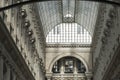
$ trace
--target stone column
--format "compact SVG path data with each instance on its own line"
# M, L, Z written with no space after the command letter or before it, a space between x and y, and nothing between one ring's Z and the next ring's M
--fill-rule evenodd
M10 80L10 68L7 64L7 71L4 77L5 80Z
M3 58L4 57L0 56L0 80L3 80Z
M61 62L60 74L64 74L64 59L62 59Z
M47 80L51 80L51 79L50 75L48 78L47 76Z
M46 76L47 80L52 80L52 73L46 73Z
M14 72L13 76L13 80L16 80L16 74Z
M91 80L92 76L92 73L91 72L87 72L85 73L86 75L87 80Z
M91 80L92 77L87 77L87 80Z
M75 58L74 61L74 69L73 67L74 71L74 72L72 73L77 74L77 63Z

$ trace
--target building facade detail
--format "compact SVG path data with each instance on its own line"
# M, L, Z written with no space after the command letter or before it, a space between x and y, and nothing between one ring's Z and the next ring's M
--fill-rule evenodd
M107 78L109 77L105 75L110 73L106 73L109 71L109 66L110 68L111 62L112 62L114 57L112 56L115 56L115 52L119 46L118 43L119 39L118 41L119 31L117 30L119 25L118 24L119 20L117 19L120 19L116 17L118 14L118 10L119 10L117 6L112 5L112 6L110 5L108 6L106 6L106 10L107 10L105 14L107 16L101 18L105 18L103 19L106 20L104 24L103 22L103 32L101 34L102 38L101 36L101 41L98 42L101 43L101 44L99 44L100 52L98 52L99 53L97 58L96 59L95 66L94 64L95 69L94 76L94 80L112 80L112 78ZM96 54L98 53L96 52L93 53ZM98 49L93 49L96 50ZM101 45L101 49L100 46Z

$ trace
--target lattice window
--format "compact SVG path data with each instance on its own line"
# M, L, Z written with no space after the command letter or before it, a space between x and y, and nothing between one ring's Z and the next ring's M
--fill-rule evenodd
M77 43L82 44L90 44L91 42L91 36L87 30L82 26L81 26L76 23L63 23L61 24L56 26L55 28L51 30L47 36L46 41L48 44L52 44L50 43L54 44L58 44L56 43L63 44L72 44L70 43L75 44L79 44Z

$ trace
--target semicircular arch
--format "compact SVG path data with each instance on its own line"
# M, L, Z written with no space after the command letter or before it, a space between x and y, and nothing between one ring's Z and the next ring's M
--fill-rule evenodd
M79 55L74 53L75 54L64 53L64 54L56 56L51 62L49 66L49 71L52 72L52 68L55 62L64 57L71 56L69 57L74 57L78 59L85 65L86 71L87 73L89 70L89 68L87 63L84 59L84 58Z

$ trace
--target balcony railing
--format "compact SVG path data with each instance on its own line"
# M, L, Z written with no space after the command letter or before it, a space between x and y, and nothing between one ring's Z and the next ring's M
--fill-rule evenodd
M68 73L62 74L58 73L54 73L52 76L52 80L86 80L86 77L84 73L72 74L74 73Z
M57 73L55 73L51 76L54 77L85 77L85 74L83 73L74 74L72 73L67 73L63 74Z

